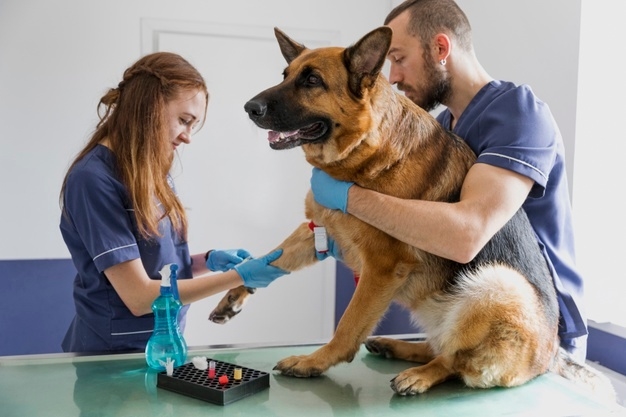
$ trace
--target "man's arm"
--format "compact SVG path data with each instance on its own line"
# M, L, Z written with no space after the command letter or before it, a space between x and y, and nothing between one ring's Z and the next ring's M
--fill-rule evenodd
M348 191L347 212L367 223L406 243L436 255L462 263L470 262L495 233L511 218L524 202L533 184L532 180L515 172L485 164L476 163L469 171L463 184L460 201L456 203L449 203L418 200L407 200L389 196L353 185Z

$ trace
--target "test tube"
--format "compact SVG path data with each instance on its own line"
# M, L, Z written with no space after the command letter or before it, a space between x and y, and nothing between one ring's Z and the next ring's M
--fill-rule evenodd
M216 369L216 365L215 361L211 361L213 360L209 361L208 376L208 378L213 379L215 376Z
M234 379L237 380L241 380L242 378L242 368L238 368L238 367L234 369Z

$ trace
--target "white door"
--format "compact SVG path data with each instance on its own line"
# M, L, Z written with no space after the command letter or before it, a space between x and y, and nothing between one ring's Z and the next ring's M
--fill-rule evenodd
M390 6L380 1L338 3L324 0L315 4L316 16L311 14L311 2L275 1L260 14L254 25L224 25L216 15L209 21L187 21L145 18L141 22L142 52L171 51L183 55L202 72L209 86L210 99L206 124L181 155L181 160L175 172L178 191L188 209L190 225L190 246L192 251L225 248L245 247L256 256L264 254L280 243L300 223L305 221L303 201L308 188L311 169L299 148L285 151L274 151L269 148L266 134L251 123L243 109L245 102L262 90L280 82L286 64L275 39L273 29L276 25L294 39L312 48L327 45L348 46L368 31L381 24ZM225 326L208 322L208 315L222 294L191 305L185 335L190 346L231 343L316 341L330 338L334 329L335 280L335 263L330 259L305 270L293 273L260 290L252 297L242 313ZM258 5L251 0L239 3L243 11L247 3ZM280 26L281 21L289 22L289 26ZM303 27L296 23L304 19Z

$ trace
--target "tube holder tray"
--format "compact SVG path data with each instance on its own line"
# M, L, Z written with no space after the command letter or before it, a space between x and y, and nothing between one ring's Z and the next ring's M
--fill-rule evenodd
M261 391L269 387L269 373L213 359L207 358L207 362L213 360L216 364L214 378L208 378L208 370L199 370L192 363L188 363L174 369L172 376L167 376L165 370L157 374L157 387L198 399L220 405L226 405ZM234 368L241 368L243 377L239 380L234 379ZM220 384L218 380L221 375L225 375L229 378L227 384Z

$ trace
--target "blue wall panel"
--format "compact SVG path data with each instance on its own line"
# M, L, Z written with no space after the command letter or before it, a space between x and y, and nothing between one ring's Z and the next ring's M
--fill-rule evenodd
M76 272L71 260L66 259L44 260L16 260L0 261L0 281L2 298L0 302L0 356L10 355L56 353L61 352L61 342L75 312L72 294L72 285Z

